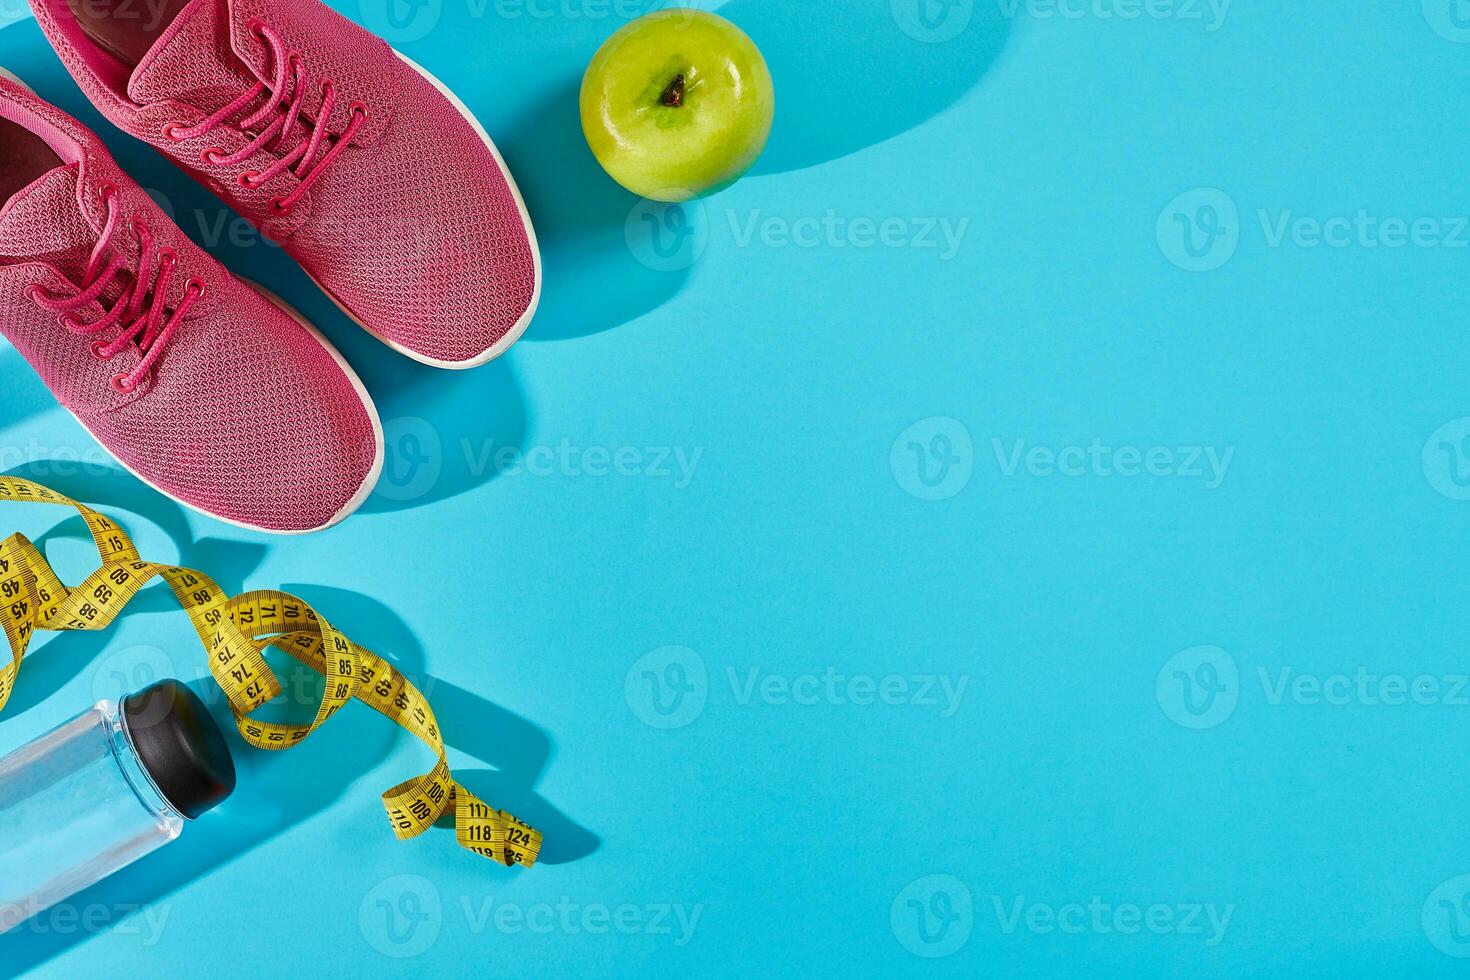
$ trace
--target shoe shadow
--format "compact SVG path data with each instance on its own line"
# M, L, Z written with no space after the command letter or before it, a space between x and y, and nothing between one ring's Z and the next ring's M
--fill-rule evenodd
M767 57L777 92L776 117L769 146L751 172L757 175L785 173L836 160L911 130L956 103L978 84L1003 51L1012 26L1001 4L979 0L873 0L830 3L821 31L811 30L813 12L804 5L757 0L730 0L715 11L747 32Z
M55 399L28 363L15 349L0 341L0 388L4 393L4 402L0 409L0 429L19 423L59 407Z
M196 539L182 508L121 469L88 462L83 474L75 461L35 460L7 471L8 475L34 480L105 513L116 516L125 529L136 523L135 516L156 526L174 543L177 556L156 557L206 571L232 595L244 590L246 580L258 568L268 549L262 544L205 536ZM15 717L35 707L96 659L109 642L108 632L39 633L26 657L13 695L5 710L5 717ZM53 508L59 521L32 541L45 555L52 544L74 540L79 551L89 552L93 542L82 517L69 509ZM127 616L180 612L177 603L168 588L150 584L128 607ZM88 569L96 566L93 553Z
M159 852L81 892L53 910L0 937L0 978L14 978L103 932L125 927L145 937L166 923L172 895L183 886L249 854L256 848L328 809L352 787L365 780L384 789L413 773L378 771L384 758L409 736L365 705L353 705L313 734L307 744L283 753L256 751L240 742L221 691L206 674L201 650L197 673L188 683L206 703L230 741L238 772L237 792L216 810L188 826L182 837ZM342 589L290 583L281 588L305 599L351 636L362 638L381 655L387 657L431 699L453 756L468 756L495 768L470 773L476 780L465 784L493 805L506 808L542 829L548 839L542 857L548 864L570 861L594 852L601 841L537 795L534 786L554 753L552 739L537 726L465 689L425 674L423 649L405 622L382 603ZM269 655L285 693L258 714L264 718L309 719L320 695L321 677L279 653ZM353 836L381 840L384 847L396 846L377 811L343 814ZM442 846L453 847L453 833L435 829ZM432 764L432 756L425 750L423 769Z
M167 195L154 192L182 229L238 276L266 285L317 327L348 361L371 395L384 428L385 455L382 477L361 510L366 513L401 511L451 498L477 488L500 473L493 463L497 453L507 448L524 449L529 423L528 408L513 366L514 354L508 354L483 367L461 372L431 368L395 352L362 330L331 301L284 251L259 235L243 219L199 187L191 184L160 159L153 162L164 169L146 187L169 186Z
M358 360L365 383L376 399L384 428L385 454L382 476L362 510L367 513L398 511L455 497L491 481L503 470L495 461L509 449L519 456L526 443L529 423L527 405L508 356L482 367L446 378L446 372L411 362L387 350Z
M645 259L643 249L635 245L647 204L618 185L600 167L583 137L578 101L579 75L564 79L506 128L497 142L517 180L535 224L542 254L545 286L536 318L525 336L529 340L565 340L610 330L655 310L679 293L690 272Z

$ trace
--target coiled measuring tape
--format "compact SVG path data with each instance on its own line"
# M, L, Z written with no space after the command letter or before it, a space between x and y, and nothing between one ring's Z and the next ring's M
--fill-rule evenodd
M400 839L416 838L453 807L457 842L466 849L509 866L535 864L543 835L504 811L493 809L455 782L449 769L444 742L429 702L392 664L350 640L299 598L277 591L254 591L231 598L203 572L144 561L125 532L107 517L36 482L0 475L0 501L41 502L75 507L85 521L101 557L101 567L75 588L64 587L40 551L20 533L0 541L0 621L11 652L10 662L0 669L0 712L9 701L24 653L37 630L103 630L153 578L163 578L189 616L207 652L210 672L225 694L242 738L257 749L282 750L297 746L354 697L418 737L439 756L432 770L387 790L381 797L393 830ZM278 648L327 678L321 702L310 725L251 720L249 714L281 693L281 686L262 655L268 647Z

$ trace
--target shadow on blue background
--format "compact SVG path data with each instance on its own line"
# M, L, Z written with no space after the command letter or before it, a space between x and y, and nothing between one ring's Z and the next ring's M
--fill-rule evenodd
M97 906L120 911L112 927L139 913L122 910L157 904L177 889L246 853L334 804L353 783L368 776L406 734L366 706L355 705L313 734L307 746L276 754L254 750L240 741L222 693L210 678L190 681L230 739L240 779L236 793L215 811L187 827L184 835L166 848L67 900L75 908ZM287 583L281 589L301 597L351 636L371 639L374 652L389 659L430 699L449 748L485 765L479 769L454 768L456 778L489 804L509 811L541 830L546 838L540 860L550 865L574 861L595 852L601 841L536 793L535 785L555 754L553 739L533 723L471 692L425 673L425 651L403 620L382 603L343 589ZM46 485L106 512L110 503L152 520L175 541L182 565L199 565L231 593L242 590L267 550L261 545L206 538L195 540L180 508L121 470L92 476L58 477L56 462L42 460L10 471L20 477L46 472ZM107 644L110 632L57 634L28 653L10 707L20 712L36 705L87 666ZM89 930L49 933L21 930L0 937L0 977L16 977L90 937ZM270 659L288 694L260 711L264 718L311 717L322 679L285 655L272 652ZM155 582L141 592L124 616L171 610L183 616L166 585ZM36 538L37 547L67 537L91 540L79 517L71 517ZM370 830L388 832L378 813L351 813L347 818ZM452 831L432 830L452 842ZM394 774L383 786L412 773ZM424 750L424 770L433 758Z
M409 361L384 348L382 352L360 350L354 358L366 385L378 392L374 399L385 426L385 463L380 489L364 502L361 513L391 512L424 505L457 496L495 478L501 470L493 465L493 453L507 447L524 448L529 422L526 404L511 364L504 359L455 378L453 384L444 384L441 372ZM13 348L0 348L0 382L6 394L0 426L16 425L47 411L62 411L40 378ZM422 449L410 442L422 428L416 420L426 422L441 450L434 456L441 470L425 491L401 499L393 490L415 483ZM140 483L133 481L141 493L157 494ZM201 558L200 568L216 568ZM132 499L117 502L134 506ZM404 420L415 420L405 428Z
M373 395L385 427L385 462L379 488L362 506L365 513L403 510L451 498L491 480L501 471L492 464L494 453L506 448L524 448L528 427L528 409L510 362L505 357L470 372L459 372L451 379L445 379L445 372L409 361L384 347L379 352L359 353L353 361ZM422 447L413 442L422 426L409 420L422 419L439 444L439 475L423 494L414 493L403 499L393 492L395 487L411 487L417 477Z
M640 199L615 184L600 167L582 136L578 104L579 70L558 83L504 133L495 136L525 198L540 240L546 285L537 315L525 338L531 340L558 340L583 336L615 328L656 308L676 295L688 278L688 270L662 272L641 264L629 248L624 227Z
M803 169L841 158L912 130L957 102L979 83L1004 49L1012 25L995 2L974 3L970 25L956 37L931 44L901 31L887 0L866 0L845 5L838 24L812 31L811 12L799 4L746 0L733 0L717 10L748 33L767 57L777 92L778 106L770 144L752 173L775 174ZM938 0L918 0L933 5L941 16L955 16ZM802 45L776 44L777 38L803 36Z
M56 406L55 400L38 376L14 349L7 346L0 349L0 379L5 391L5 414L0 422L7 425L24 421Z
M750 34L768 56L780 102L770 144L753 173L774 174L810 167L854 153L917 127L959 100L980 81L1002 52L1011 26L994 5L977 4L973 22L959 37L931 45L902 32L884 2L848 5L841 30L811 32L800 6L737 0L717 8ZM515 69L536 79L529 108L492 132L519 184L538 230L547 286L526 341L563 340L608 331L651 312L677 295L689 278L689 269L664 271L643 265L629 247L626 225L642 200L621 188L601 169L582 136L578 99L582 72L599 46L621 22L569 18L558 22L555 48L538 46L533 60ZM492 80L470 77L454 87L475 106L503 99ZM502 57L514 59L523 40L507 24ZM763 42L803 33L809 42L799 47ZM876 65L878 70L852 71L854 64Z

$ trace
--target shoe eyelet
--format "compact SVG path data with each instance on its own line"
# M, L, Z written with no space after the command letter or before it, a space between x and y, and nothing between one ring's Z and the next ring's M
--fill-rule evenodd
M45 292L41 284L33 283L26 286L23 291L23 295L26 300L38 306L43 305L41 296Z
M147 231L146 221L141 213L135 213L130 220L130 226L136 237L140 236Z
M367 105L360 101L355 101L350 104L349 113L357 116L366 122L369 116L369 111Z
M59 325L68 330L74 332L80 330L81 326L80 322L69 313L60 315L57 319Z
M193 291L197 298L202 298L206 293L206 285L203 280L197 277L190 277L185 284L185 288L186 292Z
M118 186L110 182L105 182L99 187L98 196L98 200L104 206L117 197L119 193Z
M272 214L278 217L284 217L290 213L290 209L285 206L283 197L274 197L270 202L269 209Z
M170 267L177 264L177 256L175 251L169 247L160 248L158 261L161 265L165 264Z
M247 22L246 26L248 31L257 39L263 41L267 39L264 33L265 22L259 18L252 17Z
M114 391L123 394L130 394L137 390L138 385L134 384L128 375L124 373L120 373L111 378L111 386Z
M241 187L249 189L254 189L262 183L259 171L247 170L238 175L236 179L237 184Z
M162 131L165 138L173 142L181 142L186 141L189 137L180 135L181 131L186 128L175 123L171 122L165 125Z
M92 354L99 359L106 361L111 359L116 355L106 351L107 343L103 341L99 340L94 342L90 345Z
M206 164L217 165L221 165L221 158L226 154L222 147L207 147L201 151L200 156L201 160Z

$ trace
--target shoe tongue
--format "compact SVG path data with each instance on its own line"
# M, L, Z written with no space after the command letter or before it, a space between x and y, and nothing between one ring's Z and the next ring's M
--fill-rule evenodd
M98 236L84 218L78 203L78 164L73 164L51 170L17 192L0 209L0 256L16 261L47 261L75 281L81 278Z
M137 66L128 83L128 96L142 106L168 100L183 101L209 113L229 104L257 81L235 55L230 42L231 30L226 0L192 0L178 14Z

